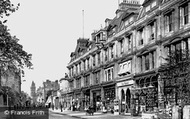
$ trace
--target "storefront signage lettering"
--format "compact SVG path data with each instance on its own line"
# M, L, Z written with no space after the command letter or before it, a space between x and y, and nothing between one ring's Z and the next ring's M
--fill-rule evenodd
M132 80L128 81L126 81L118 83L117 86L121 86L130 85L134 84L134 81Z

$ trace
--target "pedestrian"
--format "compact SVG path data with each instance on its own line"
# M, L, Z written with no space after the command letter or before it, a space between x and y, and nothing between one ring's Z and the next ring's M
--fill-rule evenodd
M63 111L62 108L62 104L60 104L61 112Z
M54 104L52 104L52 110L54 110Z
M91 116L92 114L92 117L94 113L94 109L93 105L90 105L89 108L89 112Z

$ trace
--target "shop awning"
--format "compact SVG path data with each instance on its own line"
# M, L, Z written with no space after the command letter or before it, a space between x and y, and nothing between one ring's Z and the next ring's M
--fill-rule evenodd
M45 105L49 105L47 104L51 103L51 96L49 96L45 104Z

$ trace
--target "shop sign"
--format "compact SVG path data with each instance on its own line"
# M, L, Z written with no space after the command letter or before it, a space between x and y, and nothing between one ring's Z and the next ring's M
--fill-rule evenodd
M135 83L134 82L133 80L131 80L127 81L121 82L117 84L118 87L127 85L131 85Z

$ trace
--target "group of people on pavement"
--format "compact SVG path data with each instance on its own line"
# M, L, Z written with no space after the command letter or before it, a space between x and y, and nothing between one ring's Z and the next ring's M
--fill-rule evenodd
M95 109L94 109L93 105L89 105L89 106L85 108L86 114L87 115L88 114L93 116L94 114Z

